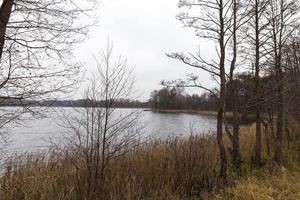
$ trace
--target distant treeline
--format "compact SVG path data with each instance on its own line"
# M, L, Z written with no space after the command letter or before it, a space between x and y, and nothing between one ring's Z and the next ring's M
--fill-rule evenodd
M90 107L94 106L99 107L104 107L105 105L105 101L93 102L89 100L84 99L74 100L56 100L38 101L30 100L10 99L1 99L0 102L0 107L6 107L10 106L11 107L15 106L16 107L20 106L35 107L86 107ZM120 99L109 102L111 101L107 101L112 104L113 107L120 108L144 108L149 107L149 106L148 102L143 102L136 100L124 99Z
M194 94L193 95L187 94L184 93L184 89L180 88L172 87L165 87L159 90L154 90L151 94L149 102L152 108L157 109L192 109L211 110L215 110L217 109L216 105L217 101L215 97L209 93L204 93L200 95Z
M168 87L166 86L159 90L155 90L151 93L149 103L152 108L157 109L190 109L213 110L217 110L218 99L216 95L209 92L205 92L200 95L194 94L192 95L186 94L183 88L173 87ZM234 80L226 84L227 88L231 88L233 84L237 89L236 94L233 95L231 90L226 90L226 111L233 111L233 107L232 103L236 101L240 102L238 109L241 114L245 115L255 111L257 98L255 95L256 93L254 77L251 73L242 73L236 75ZM267 113L276 111L276 101L277 97L275 85L276 85L276 79L275 75L271 74L260 78L261 87L260 91L261 105L261 112ZM296 77L295 73L285 73L285 79L286 85L289 85L289 90L286 91L288 98L286 98L286 110L297 119L300 119L299 105L300 99L300 95L297 90L297 81L295 81ZM217 89L213 89L210 91L214 91Z

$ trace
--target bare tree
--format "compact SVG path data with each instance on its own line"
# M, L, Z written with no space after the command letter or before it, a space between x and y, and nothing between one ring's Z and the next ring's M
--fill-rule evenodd
M286 72L287 78L286 76L287 81L286 82L288 90L288 95L285 96L286 107L285 116L286 120L289 116L289 119L295 119L296 121L300 121L300 111L297 102L300 102L300 92L299 94L300 88L300 43L299 39L300 39L298 35L295 36L290 38L289 39L287 43L284 47L283 49L284 53L284 71Z
M254 41L255 51L255 89L256 93L255 98L257 98L256 104L256 136L255 157L255 162L257 165L261 164L262 145L261 126L261 98L258 97L261 96L260 81L260 54L261 42L260 38L261 32L260 23L262 15L263 9L259 0L255 0L254 5L254 21L255 37Z
M284 83L285 81L285 76L283 60L283 48L287 43L289 38L296 34L299 27L299 2L296 0L273 0L269 2L267 17L270 24L269 28L270 36L270 42L268 43L270 51L270 65L275 73L277 93L277 102L276 106L277 116L277 126L275 142L275 153L274 158L277 163L282 164L282 147L284 119L284 113L285 107L284 96L286 88Z
M68 117L66 126L71 130L71 137L69 137L70 145L74 147L74 151L76 156L75 165L78 165L78 170L83 170L85 177L83 176L84 184L77 184L86 186L83 190L84 198L89 200L96 199L107 199L103 191L105 183L105 171L109 163L112 159L125 153L132 148L139 144L140 138L140 132L142 127L139 124L140 110L116 110L117 104L119 99L132 97L133 92L134 80L133 71L127 65L126 60L120 59L116 61L113 60L113 46L109 43L107 48L100 53L100 57L96 59L98 64L97 70L84 94L85 102L84 108L75 109L74 114ZM84 168L79 167L84 162Z
M40 100L50 98L54 98L53 93L57 96L63 92L65 93L71 90L73 85L78 82L78 74L80 71L80 64L70 59L73 55L73 45L84 40L88 31L88 27L93 23L87 22L83 23L81 19L86 17L94 7L94 3L77 4L80 1L66 0L34 0L30 1L24 0L2 0L0 10L0 97L2 104L9 101L19 101L19 104L24 106L23 101L27 99L31 99ZM23 109L20 113L28 111L28 109ZM17 117L18 113L14 113L14 117Z
M254 81L253 103L255 108L256 128L256 134L255 157L255 162L257 165L261 165L262 149L262 116L261 116L263 100L262 95L263 93L260 81L261 79L262 60L268 52L265 46L269 38L266 31L267 31L268 21L266 18L266 12L268 1L260 0L251 0L245 5L249 7L249 20L246 28L244 33L245 35L247 47L244 49L253 68L254 77Z
M219 87L217 93L202 85L197 82L197 76L190 76L188 82L182 84L199 87L212 93L218 97L218 101L217 132L217 138L220 155L221 164L220 175L226 181L227 173L227 161L226 150L223 141L223 124L225 111L226 95L226 83L228 75L226 72L227 52L227 48L232 38L232 18L233 20L232 11L232 0L201 1L203 0L195 1L180 0L178 7L199 8L200 14L195 16L192 12L188 13L183 13L178 16L179 20L181 20L185 26L190 27L195 29L198 37L208 39L218 44L217 51L217 59L213 59L209 61L203 58L200 53L196 54L189 53L188 55L176 53L170 54L169 57L177 59L189 66L203 70L209 73L216 79L219 84Z
M240 84L239 78L235 76L236 70L238 65L239 55L238 57L239 47L239 43L244 40L240 33L243 26L249 19L246 14L248 13L248 7L243 4L243 2L235 0L232 0L231 5L231 9L230 13L232 13L230 30L232 35L230 37L232 42L231 48L232 52L232 56L230 64L229 78L228 82L226 86L228 88L226 94L227 92L226 105L231 105L231 110L233 114L233 129L231 132L227 124L226 113L225 109L225 129L233 147L229 149L231 153L232 157L233 166L234 166L238 169L241 165L240 139L239 138L241 115L244 111L241 108L246 106L241 106L239 90ZM243 103L246 104L246 102Z

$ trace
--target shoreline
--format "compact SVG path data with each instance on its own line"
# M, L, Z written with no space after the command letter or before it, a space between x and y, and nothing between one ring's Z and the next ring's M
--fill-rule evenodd
M217 111L200 110L186 109L154 109L148 108L150 109L143 109L143 111L147 112L166 113L181 114L179 113L190 114L202 115L204 116L217 117ZM252 124L255 120L254 116L251 114L246 117L241 119L241 124ZM231 123L233 120L233 113L231 112L227 112L226 114L228 122Z
M145 109L142 111L150 112L167 113L180 113L193 114L197 114L209 116L217 116L217 111L210 111L200 110L184 109L152 109L148 108L150 109ZM231 113L229 116L232 115Z

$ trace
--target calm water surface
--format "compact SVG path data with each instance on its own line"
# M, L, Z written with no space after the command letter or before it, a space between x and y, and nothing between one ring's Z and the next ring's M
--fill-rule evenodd
M10 125L9 132L10 132L8 142L6 147L7 151L11 154L15 152L32 152L42 150L49 148L50 140L57 141L62 140L62 134L66 131L61 125L65 117L56 113L63 109L65 113L71 113L75 111L71 108L58 108L56 109L52 109L46 113L48 117L28 120L22 125ZM213 117L193 114L173 113L156 113L149 111L140 110L142 114L140 119L140 123L145 125L143 132L143 134L152 138L161 139L178 136L188 136L192 131L192 134L208 134L215 131L216 123L216 119ZM116 112L124 113L132 111L129 109L117 109Z

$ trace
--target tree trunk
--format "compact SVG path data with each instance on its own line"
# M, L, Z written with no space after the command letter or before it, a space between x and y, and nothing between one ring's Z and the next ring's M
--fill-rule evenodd
M294 139L289 130L289 122L287 116L287 111L285 111L285 119L284 117L285 121L284 126L285 127L285 131L284 131L286 135L288 144L288 147L290 147L290 142L294 141L292 140ZM286 99L285 102L286 104Z
M1 6L0 11L0 62L1 64L1 60L3 52L4 44L5 44L5 40L6 28L11 14L14 1L15 0L4 0Z
M225 54L226 56L225 50L224 39L225 35L224 31L223 4L223 0L220 0L219 8L220 30L220 41L219 39L220 51L220 81L221 85L220 86L220 96L218 108L217 127L217 140L220 156L220 176L223 180L225 183L227 180L227 159L226 150L223 141L223 128L224 110L225 104L226 88L225 67Z
M255 163L256 165L260 165L261 164L262 150L262 144L261 127L261 120L260 111L260 107L259 105L256 109L256 137L255 154Z
M226 150L223 141L223 106L222 108L220 107L218 111L217 122L217 140L220 156L220 176L225 182L227 178L227 159ZM220 103L220 106L224 104Z
M233 122L235 123L233 127L233 163L235 167L235 168L239 169L241 165L241 156L240 152L239 135L239 123Z
M261 103L260 76L260 68L259 64L260 58L260 43L259 32L260 34L259 27L259 0L255 0L255 34L256 32L255 41L255 47L256 45L255 54L255 93L256 113L256 135L255 156L255 164L260 166L261 162L261 154L262 150L261 133Z
M275 67L277 86L277 128L276 133L275 150L274 159L280 166L282 163L282 142L283 138L284 110L284 77L282 67L282 50L284 42L283 39L284 23L284 1L282 0L280 2L280 16L279 21L280 25L279 34L277 32L275 23L273 26L274 40L275 63ZM276 36L279 35L278 38Z
M239 113L239 102L238 97L239 99L238 90L238 85L233 81L234 77L234 71L236 67L237 53L237 30L238 32L237 23L237 1L233 0L233 13L234 17L233 28L233 59L232 59L230 71L231 93L233 97L232 99L233 111L233 131L232 148L233 146L232 152L233 164L237 169L240 168L241 163L240 146L239 141L239 128L240 124Z
M265 137L266 147L267 155L270 156L271 154L271 150L270 143L271 141L270 142L271 137L270 139L270 134L269 130L268 123L263 121L264 129Z
M278 97L277 108L277 127L276 136L275 149L275 153L274 158L276 162L280 165L282 164L282 148L283 130L283 124L284 118L283 113L284 109L284 105L283 88L284 88L283 84L283 80L281 71L280 69L279 75L277 92Z

